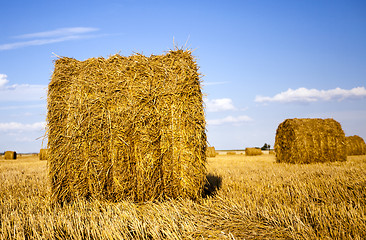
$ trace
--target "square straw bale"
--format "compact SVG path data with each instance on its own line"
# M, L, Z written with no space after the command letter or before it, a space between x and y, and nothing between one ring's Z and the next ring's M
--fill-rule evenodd
M347 136L346 138L347 150L347 154L348 156L355 155L366 155L366 146L365 142L363 138L357 135L353 135L355 136Z
M337 161L347 161L346 148L346 142L345 135L340 124L333 119L316 119L318 118L310 119L298 119L287 119L278 126L275 141L275 149L277 162L296 163L330 162Z
M55 61L55 68L48 89L48 159L50 166L49 174L51 181L51 197L54 202L69 202L81 197L112 201L127 200L138 202L176 198L187 198L196 199L201 196L206 178L206 149L207 145L203 104L200 77L197 64L190 51L177 49L170 51L163 55L153 55L149 57L140 54L124 57L117 54L107 58L92 58L82 61L64 57Z

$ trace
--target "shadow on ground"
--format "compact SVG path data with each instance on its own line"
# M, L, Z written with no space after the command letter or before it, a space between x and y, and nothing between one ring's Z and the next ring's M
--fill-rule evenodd
M222 182L222 178L219 176L209 173L208 172L207 177L206 175L207 181L205 185L204 190L203 196L204 198L209 197L215 195L216 192L221 188Z

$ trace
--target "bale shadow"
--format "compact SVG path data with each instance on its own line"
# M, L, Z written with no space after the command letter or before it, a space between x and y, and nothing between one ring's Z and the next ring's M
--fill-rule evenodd
M208 173L206 177L207 180L205 185L204 187L203 198L206 198L215 195L216 192L221 188L222 182L222 177L215 175L211 173Z

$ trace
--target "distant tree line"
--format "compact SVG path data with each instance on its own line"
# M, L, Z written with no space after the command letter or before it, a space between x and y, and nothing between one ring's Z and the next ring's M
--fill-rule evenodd
M270 146L271 147L269 144L265 143L263 146L262 148L261 146L261 150L270 150Z

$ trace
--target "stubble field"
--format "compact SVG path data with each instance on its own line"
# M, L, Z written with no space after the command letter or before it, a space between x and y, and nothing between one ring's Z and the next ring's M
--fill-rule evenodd
M109 203L94 201L88 202L82 201L62 207L51 205L49 199L49 186L47 176L47 161L39 161L37 156L23 156L16 160L4 160L0 158L0 239L366 239L366 156L351 156L346 162L300 165L276 163L274 155L248 156L238 154L234 155L219 155L214 158L209 158L207 163L209 185L205 195L199 202L181 199L162 202L151 202L140 204L129 202Z

